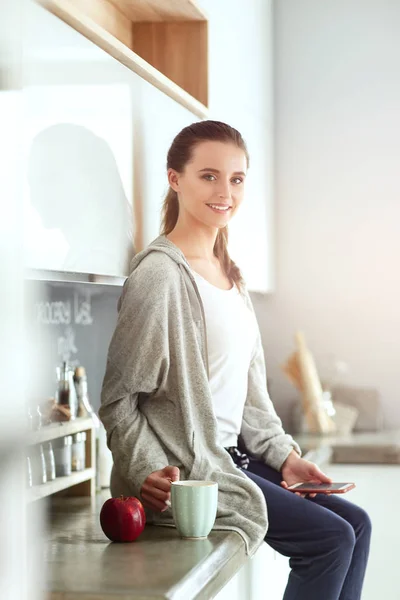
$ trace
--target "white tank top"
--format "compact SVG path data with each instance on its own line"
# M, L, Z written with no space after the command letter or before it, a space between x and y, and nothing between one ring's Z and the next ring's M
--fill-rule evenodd
M244 405L247 396L248 376L248 371L255 347L258 326L254 315L246 305L244 300L236 286L229 290L223 290L210 283L197 273L191 270L196 281L204 305L207 333L209 368L209 382L212 395L215 415L218 423L219 437L219 442L223 447L236 446L241 427Z

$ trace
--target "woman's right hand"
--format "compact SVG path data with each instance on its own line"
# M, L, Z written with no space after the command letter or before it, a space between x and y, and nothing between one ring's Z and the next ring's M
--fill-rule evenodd
M143 503L146 507L156 512L163 512L169 508L165 501L170 501L170 495L171 481L178 481L180 477L180 472L178 467L174 466L166 466L165 468L151 473L146 479L143 484L140 492Z

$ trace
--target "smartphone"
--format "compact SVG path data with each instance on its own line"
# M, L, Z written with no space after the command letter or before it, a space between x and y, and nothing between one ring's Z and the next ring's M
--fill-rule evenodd
M289 490L293 492L297 492L305 494L312 493L321 493L325 494L340 493L345 493L356 487L354 483L333 483L329 484L325 483L309 483L305 482L295 484L287 488Z

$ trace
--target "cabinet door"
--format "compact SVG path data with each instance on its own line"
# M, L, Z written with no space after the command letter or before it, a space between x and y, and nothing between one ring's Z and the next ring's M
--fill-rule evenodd
M126 274L132 246L133 143L132 128L132 86L123 66L67 25L34 3L29 1L27 8L24 52L26 59L24 66L24 157L23 168L26 266L36 268L118 275Z

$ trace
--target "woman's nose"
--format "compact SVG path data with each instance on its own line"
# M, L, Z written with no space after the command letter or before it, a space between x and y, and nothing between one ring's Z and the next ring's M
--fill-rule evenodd
M219 198L224 199L230 199L231 195L230 185L226 184L225 185L221 185L221 186L218 191L218 194Z

